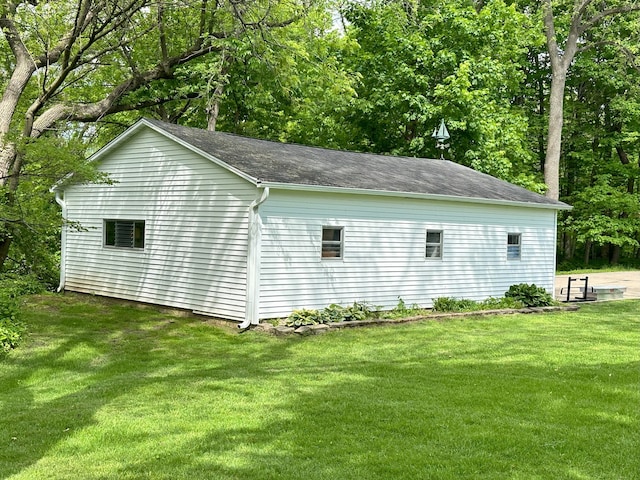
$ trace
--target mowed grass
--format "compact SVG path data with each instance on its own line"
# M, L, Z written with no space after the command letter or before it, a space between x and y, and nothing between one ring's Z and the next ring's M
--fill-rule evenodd
M196 318L175 316L152 307L142 307L77 295L29 297L25 310L31 333L21 348L0 361L0 479L633 479L640 478L640 301L624 301L585 305L577 312L479 317L340 331L314 337L277 338L254 332L243 333Z

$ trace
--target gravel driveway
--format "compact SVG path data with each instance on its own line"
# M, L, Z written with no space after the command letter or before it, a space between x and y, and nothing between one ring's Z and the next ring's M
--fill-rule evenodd
M588 277L588 286L618 286L627 287L623 297L626 299L634 298L636 299L640 298L640 270L633 271L598 273L576 274L571 275L572 278L581 278ZM569 275L557 275L555 282L555 290L556 298L561 300L567 295L560 295L561 288L566 287L568 282ZM572 283L572 294L574 285L580 286L584 282Z

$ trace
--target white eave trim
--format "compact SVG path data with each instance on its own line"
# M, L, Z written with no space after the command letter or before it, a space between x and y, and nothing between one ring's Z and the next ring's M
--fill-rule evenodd
M273 189L305 191L328 193L339 193L346 194L369 195L430 200L453 202L482 204L506 206L522 207L555 210L572 210L572 206L560 202L557 204L550 204L536 203L472 197L465 197L449 195L417 193L413 192L402 192L364 189L341 187L335 187L316 185L294 184L271 182L263 182L262 186L267 186Z

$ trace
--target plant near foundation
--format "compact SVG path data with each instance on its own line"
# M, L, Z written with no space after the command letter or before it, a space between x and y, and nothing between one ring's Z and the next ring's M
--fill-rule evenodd
M292 312L287 318L285 322L286 326L296 327L308 325L350 321L360 321L379 317L379 310L373 308L365 302L360 302L356 301L351 306L345 307L338 304L332 304L322 310L303 309Z
M321 314L326 323L335 322L339 322L344 321L345 315L345 307L337 304L332 304L322 310Z
M544 288L536 286L535 284L530 284L523 283L510 286L509 290L505 293L505 297L521 301L526 307L537 307L553 305L557 303L549 293Z
M479 303L473 300L465 299L458 299L451 297L438 297L433 302L433 310L437 312L457 312L479 310L481 309Z
M289 315L286 320L286 326L297 327L311 325L322 323L326 323L324 318L321 312L317 310L305 309L299 309L301 310L296 310Z
M510 297L506 297L498 298L494 297L490 297L480 302L482 309L519 309L525 306L523 302L517 299Z
M425 315L429 312L416 303L407 306L406 302L400 297L398 297L398 302L396 307L392 310L385 313L385 318L391 318L389 319L412 317Z
M377 318L379 315L378 311L373 309L372 307L365 302L359 302L355 301L350 307L345 307L343 311L344 315L342 321L356 321Z
M522 308L526 305L520 299L508 297L500 298L490 297L482 301L478 301L467 299L458 299L451 297L439 297L434 300L433 305L433 310L437 312L463 312L487 310L500 309L517 309Z

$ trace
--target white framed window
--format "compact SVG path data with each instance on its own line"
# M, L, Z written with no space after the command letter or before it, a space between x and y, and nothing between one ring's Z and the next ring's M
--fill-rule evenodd
M128 248L139 249L143 249L145 242L145 220L110 220L104 220L104 247L111 247Z
M426 232L426 258L431 259L442 259L443 249L443 234L442 230L432 230L428 229Z
M521 257L521 234L517 233L507 233L507 260L519 260Z
M344 227L323 226L322 229L322 238L321 259L343 259L344 241Z

